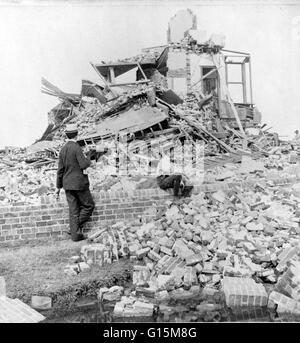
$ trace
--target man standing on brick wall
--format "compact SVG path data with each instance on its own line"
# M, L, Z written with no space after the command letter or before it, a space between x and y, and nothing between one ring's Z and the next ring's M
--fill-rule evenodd
M59 197L60 189L64 188L69 208L69 215L70 233L72 241L79 241L87 238L83 234L83 224L88 221L95 207L94 201L90 192L88 176L85 171L91 164L90 158L94 151L90 150L85 157L81 148L76 140L78 134L77 125L75 124L68 124L65 131L68 140L59 153L59 160L57 174L57 189L56 193Z

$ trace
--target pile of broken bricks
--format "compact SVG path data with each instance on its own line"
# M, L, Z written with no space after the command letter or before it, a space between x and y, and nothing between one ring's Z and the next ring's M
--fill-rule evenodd
M129 256L133 263L133 289L125 296L119 290L115 311L116 316L138 316L157 312L157 306L173 300L187 300L193 298L199 299L203 290L212 294L223 293L227 307L246 306L267 306L271 309L299 314L300 299L298 288L300 289L299 235L299 206L300 200L299 183L287 188L274 186L262 187L257 183L252 188L243 186L227 191L194 194L189 198L166 202L166 211L157 214L156 219L142 224L139 220L126 224L120 222L109 228L99 230L91 234L89 239L91 243L82 248L80 259L76 261L77 269L74 275L94 264L112 263L122 257ZM217 305L199 303L200 308L215 308ZM107 300L104 295L101 300Z
M88 240L91 244L83 245L79 255L70 257L69 261L64 270L65 273L70 276L74 276L82 272L89 271L92 265L97 265L101 267L105 264L109 264L115 261L118 261L120 257L124 257L128 256L129 252L127 241L125 237L125 230L127 227L122 223L117 223L109 227L94 231L89 237Z

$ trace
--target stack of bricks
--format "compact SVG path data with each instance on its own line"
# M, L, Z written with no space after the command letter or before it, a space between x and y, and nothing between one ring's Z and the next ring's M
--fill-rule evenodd
M154 305L143 301L139 301L137 300L133 297L127 297L123 296L119 302L116 302L113 313L115 317L148 317L152 316L155 309Z
M169 275L175 268L181 268L185 267L185 262L181 259L177 257L164 256L157 264L155 268L158 275L159 274L165 274Z
M300 300L300 262L298 261L292 260L288 262L289 266L287 270L278 281L275 287L275 290L281 293L298 301Z
M82 258L87 264L91 265L96 264L100 266L102 266L107 263L112 263L112 252L110 248L111 247L107 247L100 243L96 243L91 245L86 245L81 248L81 252Z
M267 305L268 298L266 290L262 284L257 284L253 279L249 278L227 277L225 276L222 282L227 306L229 307L244 306L256 306L261 307Z
M282 272L285 268L288 262L292 259L296 257L300 251L299 247L297 246L293 247L289 247L284 250L280 255L279 253L278 260L279 262L276 268L278 272Z
M254 318L257 321L268 321L269 319L269 314L267 309L263 307L243 307L239 308L236 308L230 317L231 321L235 321L242 322L240 321L249 322L253 322Z
M283 313L290 313L296 315L300 315L300 302L293 299L283 294L274 291L270 293L268 301L268 308L273 309L277 306L276 310L278 314Z

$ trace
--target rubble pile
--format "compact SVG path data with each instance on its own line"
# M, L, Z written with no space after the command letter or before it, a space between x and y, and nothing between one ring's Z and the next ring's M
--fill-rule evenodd
M67 93L42 78L42 92L58 98L60 103L48 113L49 124L40 139L25 149L8 147L0 152L0 204L39 202L40 196L54 193L58 154L66 139L64 131L66 124L76 123L79 131L78 143L85 152L94 147L97 153L88 171L91 191L109 190L130 192L136 189L157 187L155 180L156 164L165 153L173 153L175 163L183 167L182 171L193 185L208 186L204 192L197 190L190 197L166 201L164 211L153 210L155 219L140 218L128 223L121 222L93 231L77 256L72 256L64 270L65 274L73 277L94 267L112 263L122 258L129 258L133 263L132 287L126 290L120 286L99 289L99 301L115 301L114 315L124 317L151 316L163 313L166 320L172 312L185 312L186 308L179 305L169 307L172 302L190 301L190 320L198 320L200 315L208 320L220 321L223 303L229 308L242 307L267 307L280 313L300 314L300 249L299 245L300 215L299 150L297 142L284 142L261 123L261 115L251 99L247 99L246 84L246 66L250 61L250 54L226 50L239 56L226 55L223 35L213 34L208 38L205 31L198 30L195 16L188 10L179 12L169 23L167 45L147 49L137 56L92 65L103 82L103 86L83 79L80 94ZM233 103L228 88L228 70L231 64L240 64L244 72L242 83L243 103ZM199 141L202 147L203 165L190 167L187 162L195 157ZM136 68L135 80L119 83L117 77ZM33 299L38 306L50 306L45 299ZM237 56L242 62L233 61Z
M224 294L222 298L227 307L248 306L273 308L282 300L281 313L286 309L284 297L288 298L289 303L295 304L288 311L299 309L299 265L300 261L299 234L299 184L295 184L292 188L279 186L256 176L257 180L251 185L234 186L228 191L219 190L211 193L199 193L187 198L165 202L166 210L156 214L156 219L142 223L138 219L130 223L119 222L110 228L105 228L92 232L89 237L90 244L82 248L82 260L89 265L111 263L122 257L130 256L133 263L132 290L126 295L118 291L116 297L112 296L116 302L115 316L141 316L158 311L158 307L163 309L166 303L177 301L197 300L196 312L204 314L216 312L220 302L202 300L202 296L207 293L211 295Z
M124 90L116 99L104 104L100 103L98 99L90 97L84 96L81 98L81 102L77 106L73 106L71 111L67 117L60 121L56 121L57 125L53 127L52 131L47 134L46 138L56 140L61 139L65 139L64 130L66 123L77 123L79 134L80 136L95 132L95 125L107 118L125 110L126 108L134 106L135 111L136 110L148 104L147 103L146 96L147 90L151 89L151 86L138 85L135 89Z
M30 146L26 149L14 148L9 148L0 155L0 164L1 168L0 177L0 204L21 203L40 203L40 195L51 194L55 191L55 185L58 154L63 142L40 141Z
M55 186L58 150L64 142L60 141L54 146L45 148L41 151L30 151L29 147L26 152L24 148L3 154L0 160L0 164L2 168L0 174L0 204L21 203L39 203L41 195L49 194L53 194L55 190ZM282 173L277 177L290 177L299 173L292 170L293 164L297 162L290 153L284 153L280 150L266 157L261 158L258 163L245 156L239 158L240 163L231 163L235 160L229 156L222 155L219 160L204 160L204 168L206 172L204 176L204 182L225 181L223 180L240 181L246 178L249 172L261 171L263 177L271 173L277 171ZM89 170L91 189L95 192L102 190L122 191L131 192L136 189L145 188L153 188L157 187L155 178L147 176L148 165L143 164L136 159L132 159L133 166L131 174L127 175L116 175L116 169L112 165L113 156L109 156L103 155L97 162L93 162L92 166ZM180 145L175 145L175 152L180 157ZM154 148L152 157L158 159L158 152ZM193 178L192 174L191 179L196 185L200 181ZM247 166L247 160L250 160L249 166ZM187 174L189 170L184 170ZM178 153L176 149L179 148Z
M144 49L136 56L92 65L102 81L102 85L83 79L80 94L66 93L42 77L42 92L58 98L60 103L48 113L48 126L38 141L26 149L1 152L0 157L1 170L0 174L1 186L0 202L4 204L16 202L38 202L38 194L51 194L54 189L54 171L57 167L57 158L59 150L66 139L64 132L66 124L73 123L77 124L79 131L78 143L86 150L96 146L99 151L92 166L89 170L92 190L131 190L141 187L141 183L148 184L147 176L152 175L152 162L157 161L161 152L169 152L173 149L179 160L182 146L191 145L191 152L199 142L204 143L205 171L230 162L240 162L243 156L250 156L254 158L265 158L271 155L277 156L266 161L265 167L279 169L284 167L280 156L289 152L291 161L296 162L298 158L297 153L291 145L280 142L276 133L271 133L265 124L261 126L261 115L254 105L252 99L243 98L243 103L233 103L229 93L225 70L232 63L239 63L244 67L249 63L250 54L238 53L243 62L233 62L232 55L226 56L224 35L212 33L209 37L205 31L197 29L196 16L189 10L180 11L170 20L166 45ZM135 78L122 83L118 82L118 77L134 69L136 68ZM8 183L16 184L15 179L21 187L12 191ZM126 170L120 173L120 167L126 159ZM192 157L185 152L185 159ZM126 142L127 146L121 146L121 142ZM133 179L141 175L143 179ZM246 95L245 87L244 80L243 89Z
M127 241L125 235L125 230L128 228L122 223L117 223L109 227L99 230L89 235L88 241L94 244L89 244L82 247L79 255L71 257L68 265L66 265L64 272L70 276L79 274L80 272L87 271L94 265L101 266L105 264L109 264L115 261L118 261L120 257L124 257L128 256L129 252Z
M134 140L141 140L148 143L154 138L162 134L166 134L169 128L169 134L172 132L168 140L175 140L176 138L187 139L194 141L200 139L204 141L207 155L214 155L216 154L234 150L241 137L234 137L237 135L229 131L225 134L226 141L231 142L228 146L224 141L218 139L219 132L219 128L216 121L219 117L215 105L215 101L210 95L200 100L196 90L182 99L175 106L170 99L169 103L161 99L163 94L171 91L154 83L150 82L147 86L143 85L137 85L135 89L131 90L124 89L122 94L115 100L105 104L101 104L96 99L92 100L85 98L81 100L80 105L73 107L71 115L60 122L45 138L54 140L59 139L64 139L64 128L66 123L77 123L79 130L79 143L83 145L105 141L108 146L116 137L116 135L126 135L127 129L130 131L130 123L128 123L128 128L124 127L110 132L97 134L97 126L106 125L106 121L109 119L123 116L123 112L132 109L135 111L153 107L164 111L168 117L167 122L159 129L153 127L151 131L149 124L145 123L144 136L140 132L139 127L133 128L131 133L134 137L127 137L127 142ZM252 144L248 144L251 149L247 152L256 151L260 151ZM173 91L171 96L177 96ZM263 131L260 131L260 135L263 136ZM269 144L264 142L263 147Z

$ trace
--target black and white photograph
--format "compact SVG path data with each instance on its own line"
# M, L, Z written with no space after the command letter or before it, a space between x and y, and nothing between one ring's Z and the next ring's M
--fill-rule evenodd
M229 324L253 323L276 324L300 322L300 1L218 0L158 0L30 1L0 1L0 323L31 323L48 324L97 324L99 340L108 341L119 338L119 342L188 339L199 342L202 326Z

